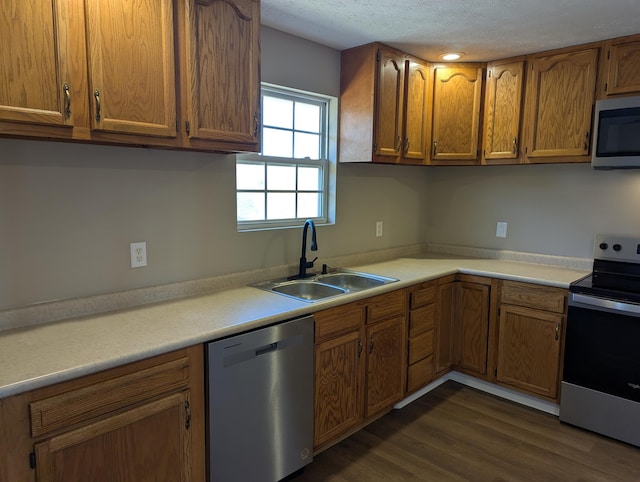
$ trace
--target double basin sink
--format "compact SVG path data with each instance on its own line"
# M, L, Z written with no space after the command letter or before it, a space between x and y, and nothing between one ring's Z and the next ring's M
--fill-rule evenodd
M331 297L364 290L394 282L399 280L393 278L342 269L336 269L326 273L317 274L303 279L284 279L268 281L251 285L258 288L304 301L311 302Z

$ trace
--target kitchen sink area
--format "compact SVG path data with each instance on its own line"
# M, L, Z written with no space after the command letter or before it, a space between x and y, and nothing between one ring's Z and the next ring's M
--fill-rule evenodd
M305 278L295 279L286 278L273 280L252 284L250 286L308 302L312 302L346 294L365 290L398 281L397 279L373 274L337 268L329 271L311 275Z

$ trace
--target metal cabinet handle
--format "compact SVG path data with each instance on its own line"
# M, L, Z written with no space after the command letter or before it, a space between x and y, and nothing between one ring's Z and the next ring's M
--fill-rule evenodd
M584 151L588 151L589 145L589 141L590 133L588 130L585 134L584 149Z
M358 357L360 357L363 350L363 346L361 338L358 338Z
M374 348L374 342L373 335L371 335L370 338L369 349L369 353L372 353Z
M185 411L185 429L189 429L190 428L191 416L190 405L189 401L185 401L184 405Z
M434 140L433 145L433 155L436 156L437 154L437 140Z
M556 341L559 340L560 322L557 322L555 328L555 339Z
M409 138L406 138L405 140L404 147L404 151L406 154L409 150L410 145L410 141Z
M396 142L394 146L394 150L399 152L402 147L403 142L402 141L402 137L398 136L396 139Z
M513 142L512 153L515 154L517 153L518 146L517 137L516 135L513 139Z
M255 138L258 134L260 123L258 113L254 113L253 120L254 118L254 128L253 135Z
M63 87L65 98L65 102L64 113L67 118L70 118L71 114L71 104L70 87L68 83L65 83Z
M100 91L97 89L95 89L94 94L96 105L96 121L100 122L101 118L101 108Z

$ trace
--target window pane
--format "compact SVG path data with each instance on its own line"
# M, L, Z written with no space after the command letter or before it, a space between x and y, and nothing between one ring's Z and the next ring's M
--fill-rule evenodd
M321 216L320 201L320 193L298 193L298 218L313 218Z
M295 103L295 129L317 133L320 133L320 106L298 102Z
M265 186L264 173L264 164L242 163L238 162L236 165L236 183L237 189L263 190Z
M293 129L293 101L274 97L264 96L263 99L263 125L268 126L279 127L289 129Z
M295 191L296 187L296 166L278 165L270 165L267 166L267 174L268 190L286 190Z
M267 219L284 219L295 218L295 193L267 193Z
M321 185L322 176L322 172L321 168L317 167L303 167L298 167L298 190L305 191L317 191L322 189L322 183Z
M294 157L299 159L307 157L311 159L320 159L320 136L316 134L309 134L297 132L295 134L295 148Z
M237 195L237 220L241 221L265 220L265 197L263 193L253 193L239 192Z
M292 145L292 131L284 131L275 129L265 128L263 129L262 150L263 155L271 156L284 157L293 158Z

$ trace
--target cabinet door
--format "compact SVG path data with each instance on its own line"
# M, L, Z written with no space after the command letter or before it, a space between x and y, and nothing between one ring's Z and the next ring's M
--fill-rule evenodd
M528 308L508 305L503 304L500 309L499 326L499 341L497 367L497 381L541 395L555 399L558 395L558 387L560 356L562 315Z
M484 122L483 155L485 160L515 160L519 158L520 127L524 66L523 61L504 64L489 64L487 71L487 84L485 101Z
M403 315L378 323L367 328L367 348L368 352L367 363L366 417L373 415L400 400L404 396L405 378L407 368L406 353L406 319Z
M374 154L379 162L394 162L399 158L403 138L401 132L404 80L404 58L392 52L380 48L377 55L378 75L376 89L376 113L374 121Z
M317 448L348 431L361 421L364 392L364 357L361 331L355 331L315 346L315 364L314 427L314 447Z
M531 63L530 74L528 82L527 121L527 157L540 162L549 157L574 157L564 161L570 160L588 162L591 133L591 125L592 111L595 95L598 49L587 49L578 51L534 58Z
M172 0L128 2L114 2L110 0L94 0L86 2L88 55L89 59L89 82L91 99L91 126L93 130L167 137L176 137L176 96L174 42L174 17Z
M481 95L482 91L482 68L463 68L451 67L449 68L435 68L434 83L432 154L431 159L438 161L464 160L473 161L478 158L478 137Z
M402 158L404 163L417 163L414 161L423 161L426 159L427 137L427 116L428 112L427 99L429 76L428 66L414 60L408 60L406 63L406 82L404 116L404 138L402 148Z
M452 347L453 324L454 326L457 287L458 282L449 282L438 287L438 294L436 300L435 341L434 339L434 364L435 376L439 377L451 368L453 358Z
M458 362L458 366L482 375L487 374L488 337L489 315L489 300L490 288L486 285L475 283L462 282L459 286L458 316L457 320L459 331L454 344L454 357Z
M260 6L257 0L186 0L186 22L184 36L186 66L185 97L183 101L185 108L186 133L192 143L199 140L218 141L228 149L260 151L260 65L259 52Z
M187 482L191 480L190 448L191 444L189 404L189 391L173 394L65 433L53 437L35 445L37 482L110 482L118 480L153 481L166 480Z
M606 78L606 91L607 95L640 93L640 38L637 36L635 41L622 42L611 45L609 52L608 70Z
M67 61L70 53L65 50L68 24L65 4L54 0L40 0L38 1L16 1L3 4L0 14L0 92L0 120L59 126L72 125L71 109L72 82Z

